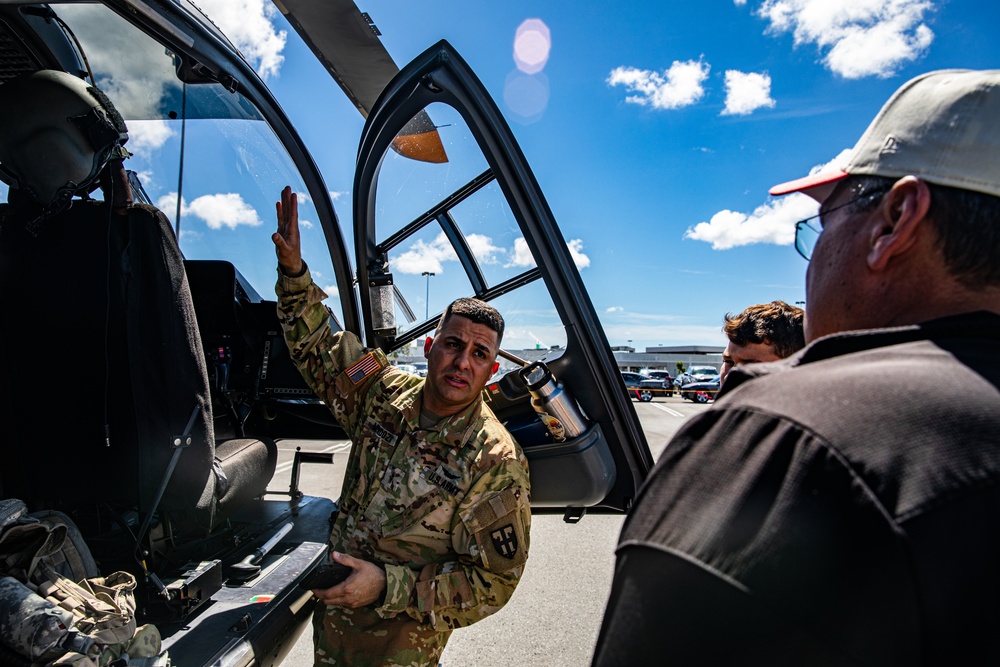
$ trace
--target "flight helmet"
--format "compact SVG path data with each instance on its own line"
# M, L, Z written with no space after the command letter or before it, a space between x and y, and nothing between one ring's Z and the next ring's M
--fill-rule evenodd
M47 215L65 207L75 194L87 194L94 189L100 172L111 158L128 156L122 147L129 137L123 119L103 92L79 78L61 71L41 70L9 80L0 86L0 179L25 194L28 200L42 207Z

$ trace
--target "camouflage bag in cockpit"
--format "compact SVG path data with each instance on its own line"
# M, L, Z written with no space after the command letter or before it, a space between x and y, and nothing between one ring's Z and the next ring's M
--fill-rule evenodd
M72 521L65 515L55 512L29 514L20 500L1 500L0 505L0 646L36 665L73 665L77 667L102 667L120 659L123 665L169 665L167 655L160 655L160 635L153 625L136 628L134 591L136 584L134 575L119 571L106 577L98 577L96 564Z

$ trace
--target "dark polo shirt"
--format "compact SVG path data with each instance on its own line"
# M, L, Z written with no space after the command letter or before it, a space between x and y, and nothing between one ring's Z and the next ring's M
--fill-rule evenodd
M594 665L670 664L823 665L979 664L1000 657L1000 324L998 314L974 313L896 329L852 332L821 339L786 361L737 368L727 379L716 406L688 422L666 449L643 488L621 534L614 583L594 659Z

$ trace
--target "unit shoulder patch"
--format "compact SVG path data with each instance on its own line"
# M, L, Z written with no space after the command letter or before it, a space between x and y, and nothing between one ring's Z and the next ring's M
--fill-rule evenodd
M506 572L523 564L527 558L527 543L525 539L525 528L515 494L509 487L479 501L462 517L469 530L474 536L480 551L479 555L487 569L496 572Z
M512 523L510 523L490 532L490 537L497 553L501 556L508 559L513 560L517 553L519 544L516 532Z

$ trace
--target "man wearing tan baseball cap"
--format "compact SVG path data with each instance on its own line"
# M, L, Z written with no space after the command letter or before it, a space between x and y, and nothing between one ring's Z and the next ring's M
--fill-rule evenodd
M797 224L796 249L807 259L805 349L785 361L735 368L712 409L689 421L663 452L622 531L614 583L593 664L939 665L993 663L1000 655L1000 431L1000 70L931 72L904 84L882 109L841 168L774 187L772 195L803 192L820 201L820 216Z

